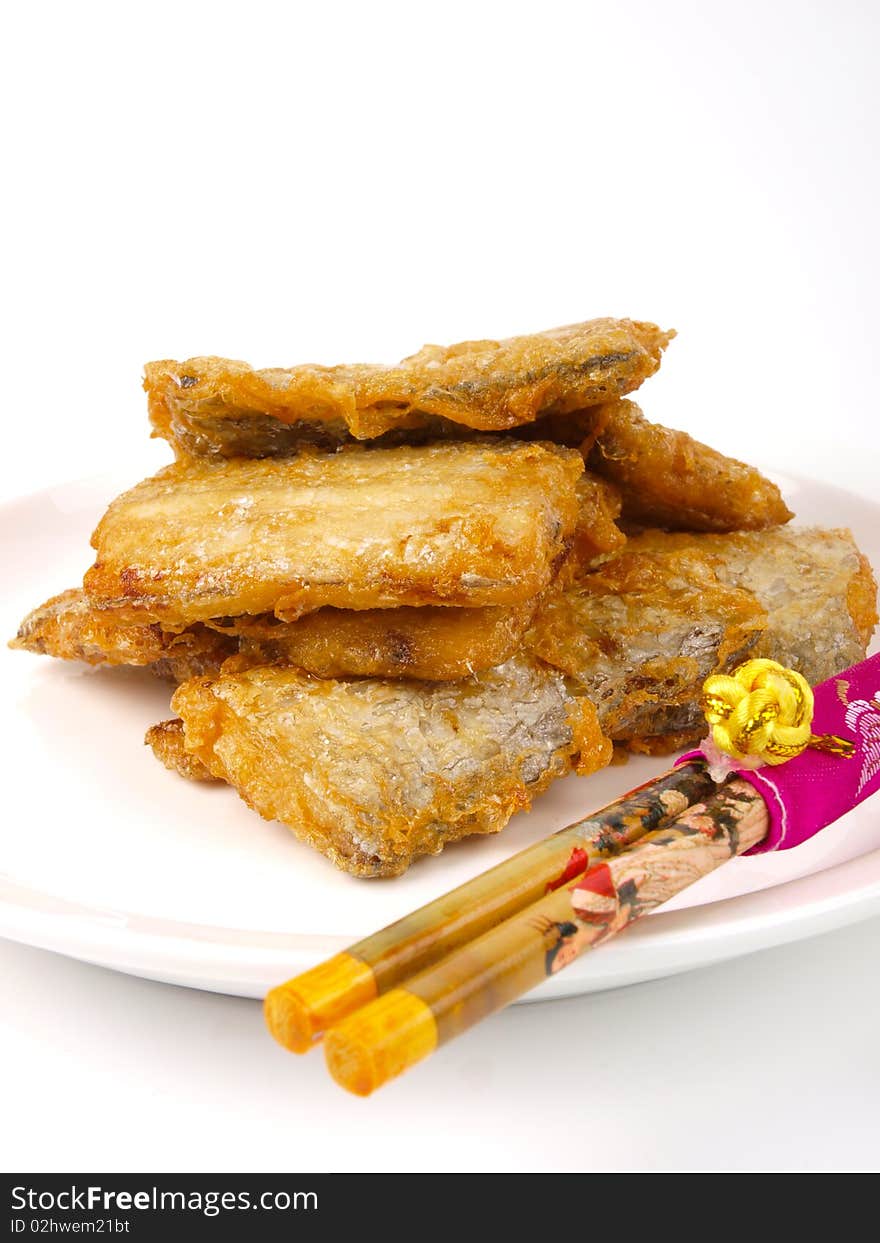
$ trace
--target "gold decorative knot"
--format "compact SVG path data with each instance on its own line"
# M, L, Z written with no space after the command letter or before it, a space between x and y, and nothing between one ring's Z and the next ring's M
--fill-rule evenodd
M752 659L740 666L730 675L712 675L704 682L702 704L716 748L739 760L768 765L778 765L800 754L809 746L843 756L853 754L853 744L833 735L814 735L811 729L814 712L814 699L812 689L802 675L770 659Z

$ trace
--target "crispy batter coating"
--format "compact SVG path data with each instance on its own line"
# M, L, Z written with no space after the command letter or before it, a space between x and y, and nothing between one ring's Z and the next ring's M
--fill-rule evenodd
M779 529L758 533L690 534L650 531L631 539L621 553L545 604L525 640L527 649L564 673L595 702L603 729L612 739L655 753L699 739L705 728L699 704L702 683L711 672L728 671L748 656L766 656L798 669L813 685L863 658L876 618L876 586L869 566L847 530Z
M57 595L26 617L10 647L96 665L147 666L158 675L178 682L216 673L234 656L237 669L284 662L322 677L353 676L409 677L430 680L455 680L504 662L516 651L537 610L539 599L508 607L466 609L433 607L354 611L325 608L287 624L270 615L218 619L196 624L181 632L163 630L159 624L124 623L115 611L95 608L78 588Z
M115 610L92 605L81 590L73 589L55 597L27 616L11 646L68 659L84 660L93 665L149 665L156 672L180 682L194 676L216 673L227 658L240 653L239 668L278 662L295 665L319 676L409 677L430 680L453 680L505 662L518 648L543 596L516 605L478 608L436 607L353 610L326 607L292 622L282 622L272 614L217 617L180 630L167 630L157 623L128 622ZM577 568L582 570L626 540L613 521L621 506L615 486L587 474L576 483L579 512L574 537L574 555L548 590L553 590Z
M725 456L682 433L648 422L634 401L609 402L596 411L597 423L581 447L590 468L616 483L622 491L624 518L634 523L673 530L714 531L757 530L786 523L792 516L777 487L752 467Z
M282 623L269 616L249 622L238 618L233 623L239 631L239 668L282 662L322 677L363 676L414 678L433 681L457 680L502 663L516 652L538 606L538 599L507 607L459 608L434 607L362 610L321 609L290 623Z
M429 605L473 607L518 604L540 594L549 584L570 546L577 519L575 484L584 466L577 452L553 446L498 440L487 443L453 443L371 450L357 447L331 455L307 455L292 459L179 461L112 502L92 539L98 558L85 577L84 588L92 603L117 609L124 619L180 626L216 617L272 612L289 620L325 605L358 609Z
M186 748L216 776L226 780L263 818L280 820L345 871L364 877L399 875L418 855L438 853L450 842L470 834L497 832L555 778L573 769L587 774L610 762L611 745L601 733L590 701L569 694L561 677L519 657L476 678L450 684L370 679L343 681L314 679L293 669L265 667L214 679L193 679L178 688L171 705L183 720Z
M216 674L230 658L237 657L237 669L272 663L291 664L321 677L354 676L408 677L429 680L455 680L504 662L516 651L537 610L539 599L510 607L467 609L430 607L359 611L325 608L289 624L269 616L231 618L196 624L182 632L164 630L157 624L123 623L115 612L92 607L80 589L71 589L29 613L9 647L94 665L148 667L158 676L181 682L193 677Z
M293 665L321 677L363 676L416 678L426 680L455 680L502 663L514 654L544 596L506 607L462 608L433 607L359 610L322 609L285 624L273 616L231 618L206 623L239 638L240 668L278 662ZM574 556L549 591L572 570L588 568L600 557L621 547L626 538L614 522L620 511L619 491L608 482L586 472L577 482L578 517L574 535Z
M152 750L157 759L168 769L191 781L211 783L219 782L219 778L214 776L197 757L185 749L183 724L180 719L175 718L155 724L147 730L144 741Z
M857 547L852 532L845 528L793 527L761 533L744 532L727 535L672 533L650 530L633 537L630 546L634 553L673 555L693 549L709 559L719 578L729 585L753 593L767 610L771 625L756 655L795 665L813 685L831 677L841 669L862 659L878 621L877 586L870 563ZM801 665L782 653L800 652Z
M68 660L83 661L91 665L148 667L157 675L177 682L218 671L223 661L237 650L236 640L198 624L181 633L165 632L156 624L124 624L114 612L95 608L80 589L71 589L53 597L30 613L23 621L9 647Z
M617 524L622 508L622 498L619 490L615 485L586 470L577 482L578 516L574 538L574 564L581 569L589 568L596 560L620 549L626 543L626 537Z
M606 733L618 743L643 735L671 732L683 711L690 726L699 719L696 710L702 680L717 668L735 664L751 652L765 623L765 614L752 595L724 585L703 558L684 554L677 560L659 553L651 557L631 551L627 550L550 601L540 613L525 642L528 649L570 677L595 701Z
M505 431L531 422L546 412L571 411L632 392L659 367L662 352L673 335L647 323L606 318L503 341L470 341L447 347L428 345L396 366L366 365L326 367L313 365L255 371L245 363L213 357L158 361L145 365L145 386L154 433L169 440L180 453L196 456L265 456L294 453L303 443L331 449L353 437L365 441L392 432L442 434L449 424L484 431Z

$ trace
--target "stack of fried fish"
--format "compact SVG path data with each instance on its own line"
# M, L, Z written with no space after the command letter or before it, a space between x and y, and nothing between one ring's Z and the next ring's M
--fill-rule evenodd
M700 686L708 675L760 654L798 668L813 684L863 657L876 617L876 589L870 568L847 530L796 529L777 487L755 469L648 420L627 396L655 372L672 335L647 322L601 319L528 337L428 347L396 366L300 367L257 371L242 363L211 357L148 364L145 382L153 431L173 445L177 461L113 501L91 539L97 557L79 588L55 597L26 618L13 646L97 665L144 665L177 682L172 719L153 727L146 738L164 765L193 780L225 780L263 817L280 820L347 872L388 877L464 835L497 831L558 776L590 773L610 762L614 745L655 753L690 743L700 735Z

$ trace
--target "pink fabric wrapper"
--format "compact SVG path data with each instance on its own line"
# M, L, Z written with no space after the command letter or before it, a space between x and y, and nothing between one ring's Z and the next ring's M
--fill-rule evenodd
M764 766L754 770L734 768L738 776L754 785L767 804L771 826L765 839L746 853L750 855L797 847L880 789L880 652L814 688L815 706L812 733L831 734L854 742L854 755L845 759L809 747L801 755L778 766ZM680 757L678 764L706 757L699 748Z

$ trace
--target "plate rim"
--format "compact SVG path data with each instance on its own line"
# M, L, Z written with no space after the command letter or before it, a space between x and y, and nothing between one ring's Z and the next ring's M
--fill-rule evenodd
M134 976L247 997L261 997L266 989L348 946L345 936L228 929L149 915L132 916L106 908L90 908L18 883L0 874L0 937ZM520 1002L567 997L671 975L829 931L880 912L880 846L872 852L805 876L757 891L680 910L655 912L603 948L602 955L586 955L565 972L550 978ZM780 905L773 900L783 890L790 896L810 894L805 901ZM849 877L864 871L867 863L877 873L850 885ZM235 985L230 988L229 975L237 972Z
M0 937L128 974L214 991L254 997L263 995L270 964L274 983L349 945L350 937L325 933L281 933L204 924L81 904L72 899L19 883L0 871ZM679 910L657 912L635 926L621 944L615 939L600 956L587 955L565 972L551 978L521 1001L565 997L669 975L818 933L880 912L880 848L858 857L764 889ZM124 464L86 476L60 481L0 500L0 514L36 502L54 504L53 494L68 489L87 493L110 492L129 471ZM775 903L773 895L784 891L791 897L799 890L834 887L834 878L863 867L873 859L878 875L830 896L818 893L804 903ZM857 490L766 467L766 473L802 486L817 486L880 511L880 502ZM676 962L676 950L687 943L687 961Z

